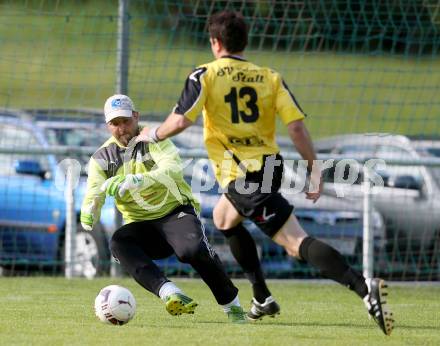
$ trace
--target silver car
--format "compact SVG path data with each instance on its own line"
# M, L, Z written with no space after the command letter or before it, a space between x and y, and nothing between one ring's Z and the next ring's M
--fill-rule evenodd
M412 142L413 146L421 156L427 157L431 156L440 158L440 137L436 137L428 138L417 136L413 136L415 137L410 137Z
M388 164L376 166L376 174L383 179L383 186L373 186L372 202L376 210L380 212L384 219L387 227L387 244L389 261L392 265L391 269L400 275L408 275L408 278L415 276L420 278L433 279L440 274L440 168L412 165L403 166ZM316 153L337 154L352 158L360 156L383 159L417 159L421 157L420 151L415 147L410 139L402 135L380 134L354 134L338 136L326 139L315 141ZM342 182L335 182L334 176L335 170L329 168L324 188L326 193L335 194L337 190L343 188L347 198L356 199L362 198L362 187L360 183L364 180L361 170L354 184L341 187Z

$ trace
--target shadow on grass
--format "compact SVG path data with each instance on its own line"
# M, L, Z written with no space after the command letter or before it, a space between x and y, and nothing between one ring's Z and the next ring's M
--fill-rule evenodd
M206 324L220 324L224 325L249 326L253 326L262 327L266 326L275 327L340 327L359 328L363 328L368 329L372 327L364 324L346 323L333 323L299 322L294 322L290 323L284 322L265 322L261 323L259 322L237 323L231 323L226 319L223 321L193 321L197 324L203 325ZM184 328L188 328L188 324L177 325L173 325L169 324L171 325L167 325L167 328L178 328L176 329ZM149 324L148 327L158 327L162 328L164 326L161 324L157 324L155 325Z
M263 326L277 327L339 327L355 329L368 329L377 328L376 324L372 321L369 323L337 323L315 322L283 322L274 320L274 321L265 320L264 322L250 322L243 324L233 324L226 319L223 321L192 321L193 323L201 325L211 325L215 324L226 325L249 326L265 327ZM438 326L426 326L402 324L396 324L395 328L399 330L431 330L438 330ZM184 323L179 325L167 324L167 328L181 329L188 328L188 324ZM163 328L163 324L149 324L148 327L154 327Z

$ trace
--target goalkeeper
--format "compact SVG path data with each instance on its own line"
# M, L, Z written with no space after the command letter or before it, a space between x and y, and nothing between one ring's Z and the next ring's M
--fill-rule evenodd
M166 310L172 315L179 315L183 313L193 314L197 303L190 298L162 273L152 260L166 258L174 253L181 262L188 263L194 268L209 287L231 322L242 322L246 321L244 312L240 306L237 289L226 274L218 257L209 244L198 216L199 205L182 175L180 158L174 145L169 139L156 144L135 143L135 137L141 132L138 124L139 116L130 98L124 95L113 95L105 101L104 113L108 129L112 136L94 153L89 162L87 190L82 206L80 219L83 229L91 231L95 222L99 220L101 208L107 195L114 196L117 208L122 213L125 224L112 235L110 247L113 255L140 285L165 301Z

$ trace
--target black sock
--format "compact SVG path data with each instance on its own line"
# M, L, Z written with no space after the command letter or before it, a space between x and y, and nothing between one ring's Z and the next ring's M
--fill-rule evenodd
M252 285L254 297L259 303L264 303L265 299L271 295L271 294L265 282L264 276L258 256L256 245L254 240L244 226L241 223L233 228L226 230L221 230L227 239L233 256L243 269L247 278L248 278Z
M306 237L302 242L299 249L299 253L302 259L306 261L313 266L317 268L321 271L322 275L343 285L354 291L362 298L366 296L368 292L368 289L365 283L365 279L362 274L350 267L346 262L342 255L336 250L330 246L322 242L311 237Z

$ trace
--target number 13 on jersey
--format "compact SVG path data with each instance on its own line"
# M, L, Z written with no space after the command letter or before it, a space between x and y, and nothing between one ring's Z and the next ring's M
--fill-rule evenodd
M250 123L256 122L259 116L259 111L257 103L257 93L255 89L251 87L246 86L239 88L238 93L236 87L232 87L230 92L224 98L225 103L229 103L231 108L231 122L236 124L240 122L240 117L243 122ZM238 110L238 98L244 99L246 106L246 110Z

